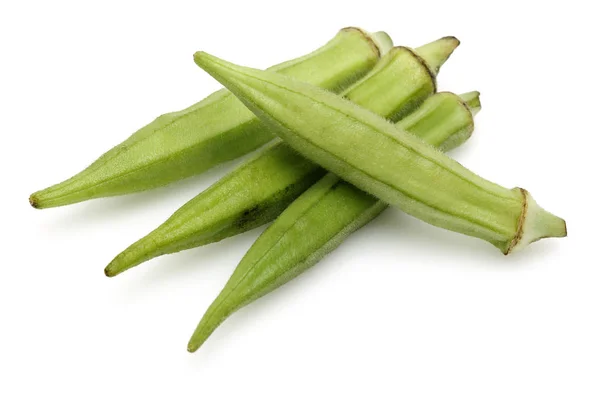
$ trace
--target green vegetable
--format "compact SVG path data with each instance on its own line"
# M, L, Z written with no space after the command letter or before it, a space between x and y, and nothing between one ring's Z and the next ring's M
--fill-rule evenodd
M218 80L242 101L267 125L290 146L306 157L358 187L424 221L440 227L486 240L507 254L541 238L566 236L565 221L542 209L523 188L508 189L479 177L433 147L368 110L314 86L276 73L237 66L203 52L197 52L195 56L196 63Z
M272 135L249 110L225 89L214 93L203 100L184 110L163 115L136 132L126 140L106 153L84 170L66 181L30 195L30 202L33 207L42 208L62 206L96 198L126 194L156 188L200 173L210 168L248 153L273 139ZM369 34L357 28L345 28L323 47L305 56L274 66L270 70L295 77L338 93L366 74L391 46L391 39L383 32Z
M235 311L281 286L311 267L340 244L352 233L376 217L386 208L387 204L329 173L293 202L257 240L241 261L222 291L208 309L195 331L188 345L188 351L196 351L220 324ZM479 95L476 91L459 97L448 92L436 94L425 101L422 106L396 125L444 151L461 144L469 138L474 128L473 115L480 110Z
M323 169L301 156L278 139L251 160L242 165L176 211L165 223L118 255L105 269L107 276L113 276L154 257L218 241L254 228L273 220L296 198L326 173ZM415 50L423 55L431 66L431 71L424 61L411 50L399 47L392 49L368 75L345 92L346 97L386 117L397 119L409 113L435 91L435 80L432 70L438 70L459 43L455 38L443 38Z

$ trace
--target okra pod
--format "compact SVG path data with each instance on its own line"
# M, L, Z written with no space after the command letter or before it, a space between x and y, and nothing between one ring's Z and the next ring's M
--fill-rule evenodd
M203 52L197 52L195 56L196 63L224 85L290 146L309 159L365 191L417 218L436 226L486 240L506 254L513 252L541 238L566 236L566 221L542 209L526 190L519 188L509 189L483 179L422 140L397 127L374 113L347 100L311 85L280 74L238 66Z
M271 140L273 136L249 110L224 88L184 110L163 115L136 132L123 142L107 152L80 173L58 184L32 194L29 200L34 208L46 208L66 205L96 198L120 195L156 188L195 175L224 162L235 159L256 149ZM391 39L383 32L371 34L357 28L344 28L324 46L305 56L271 67L270 70L297 78L338 93L365 75L391 46Z
M327 172L306 159L277 139L250 161L246 162L180 208L165 223L118 255L105 269L106 276L113 276L154 257L212 243L257 227L273 220L297 197ZM383 116L396 120L408 114L435 91L435 73L460 42L454 37L446 37L421 47L413 51L407 48L397 47L389 51L369 74L343 93L347 98ZM425 59L417 55L422 54Z
M192 352L198 349L218 326L235 311L281 286L311 267L340 244L352 233L376 217L386 208L387 204L344 181L332 173L328 173L300 196L265 230L248 251L237 267L221 292L208 309L195 331L188 345L188 350ZM414 112L396 124L400 127L445 152L463 143L470 137L474 127L473 115L480 110L479 95L476 91L460 96L445 92L432 95Z

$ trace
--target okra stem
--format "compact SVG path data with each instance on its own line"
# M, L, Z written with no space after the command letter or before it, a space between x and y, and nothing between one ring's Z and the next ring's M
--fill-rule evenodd
M272 221L298 196L327 172L306 159L277 139L255 157L242 165L180 208L171 217L155 230L129 247L116 257L105 269L106 276L113 276L154 257L212 243L243 232ZM342 95L391 120L402 118L435 92L435 81L430 69L439 69L437 62L444 62L448 56L424 60L407 48L398 47L389 51L368 75L346 90ZM451 53L458 44L456 39L444 38L426 46L444 48L437 53Z
M433 68L433 72L436 74L439 73L439 69L445 62L448 58L451 53L448 52L448 47L456 48L460 43L455 37L451 36L447 36L438 40L438 42L445 43L446 46L434 45L432 43L422 46L417 49L420 56L431 61L432 65L437 65L437 68Z
M291 147L306 157L358 187L418 218L433 225L486 240L507 254L541 238L566 236L565 221L539 207L527 192L520 188L508 189L480 177L419 139L394 126L379 116L346 100L306 83L275 73L238 66L203 52L195 54L196 63L233 92L238 98Z
M474 91L472 92L466 93L460 96L464 103L468 106L474 116L475 115L481 110L480 96L480 94L478 91Z

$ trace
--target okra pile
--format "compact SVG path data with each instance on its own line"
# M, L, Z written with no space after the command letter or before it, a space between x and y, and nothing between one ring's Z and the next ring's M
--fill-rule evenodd
M338 247L351 234L371 221L390 205L432 225L485 240L507 255L543 238L567 236L565 221L542 208L524 188L506 188L480 177L444 154L467 141L475 129L474 118L481 108L479 91L460 94L437 90L436 76L460 42L454 37L445 37L416 48L396 46L385 32L370 33L358 28L345 28L322 47L306 55L268 68L264 71L236 65L201 51L194 54L195 63L225 87L184 110L161 115L67 180L31 194L30 205L39 209L62 206L103 197L122 195L154 189L201 173L216 166L254 151L254 155L173 213L164 223L122 251L103 270L110 278L153 258L213 243L270 223L247 252L214 302L209 306L189 341L188 351L195 352L224 320L236 311L296 277Z

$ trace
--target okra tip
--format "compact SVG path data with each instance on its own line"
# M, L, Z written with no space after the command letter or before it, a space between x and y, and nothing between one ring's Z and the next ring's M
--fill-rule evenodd
M158 242L151 234L147 235L131 245L115 257L111 261L104 269L104 274L108 277L114 277L152 258L158 246L159 248Z
M34 192L34 194L31 194L29 198L29 202L32 207L37 209L41 208L39 206L39 201L38 203L37 197Z
M73 200L73 197L68 194L64 189L64 182L32 193L29 197L29 202L32 207L38 209L42 209L58 207L76 203L82 200Z
M104 269L104 273L106 277L114 277L118 275L128 269L129 265L121 260L125 259L124 254L127 250L126 250L115 257Z
M38 209L42 209L61 206L66 204L60 201L63 199L59 196L52 195L54 194L49 188L45 188L47 189L40 190L33 193L29 196L29 202L32 207Z
M203 51L199 51L194 54L194 60L197 65L208 73L221 83L224 84L224 78L223 74L233 73L240 77L245 75L239 71L244 68L219 58ZM232 84L226 87L235 94L237 87ZM243 103L243 98L239 98ZM229 78L225 81L229 82Z
M200 345L197 345L190 340L190 342L188 342L187 349L188 352L193 353L199 349Z
M212 331L206 335L201 335L197 328L187 345L187 350L188 352L193 353L197 351L203 344L206 340Z
M203 51L198 51L193 54L194 61L197 65L203 68L206 63L205 61L208 59L216 59L216 57L212 56L209 54Z
M460 42L455 36L447 36L426 44L415 49L416 53L427 62L433 73L437 75L441 67L448 59L454 51L460 44Z
M114 271L111 267L110 269L110 265L104 268L104 273L106 277L113 277L117 275L118 275L119 272L118 271Z
M192 353L198 350L204 343L220 325L235 309L229 309L221 307L223 303L221 301L221 294L211 305L204 315L194 331L188 343L187 348L188 352Z
M145 248L145 252L140 249L144 246L146 237L144 237L116 256L104 269L104 274L108 277L114 277L137 265L149 258L144 257L149 250ZM142 241L142 245L138 244Z

